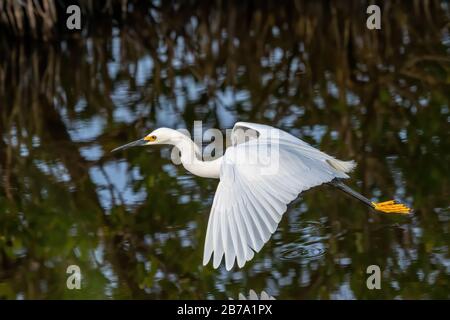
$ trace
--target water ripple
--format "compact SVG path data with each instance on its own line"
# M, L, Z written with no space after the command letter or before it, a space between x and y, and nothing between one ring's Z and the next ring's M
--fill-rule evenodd
M304 262L312 260L318 258L322 256L326 253L326 247L321 243L315 243L307 245L293 242L282 246L279 249L278 255L281 260L294 260L300 258L303 260L299 262Z
M276 254L281 260L294 260L300 263L303 263L318 259L324 255L327 251L325 242L329 237L328 231L327 231L325 226L319 221L303 221L305 222L291 223L289 226L288 233L292 236L294 236L293 240L288 243L277 243Z

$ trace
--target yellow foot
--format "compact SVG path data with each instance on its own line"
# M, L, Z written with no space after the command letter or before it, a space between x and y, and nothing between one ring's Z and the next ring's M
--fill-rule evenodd
M386 213L403 214L407 214L412 213L412 209L411 209L405 205L397 202L393 200L389 200L391 201L387 201L378 203L372 202L373 208L378 211L380 211Z

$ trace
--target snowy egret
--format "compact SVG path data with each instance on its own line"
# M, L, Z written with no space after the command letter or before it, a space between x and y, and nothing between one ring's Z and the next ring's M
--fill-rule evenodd
M366 204L372 209L386 213L408 214L412 210L404 205L391 200L380 203L375 203L345 185L342 180L350 177L346 174L354 169L355 165L354 161L341 161L315 148L285 131L265 125L243 122L236 122L231 133L231 146L227 148L223 156L211 161L202 161L199 148L188 136L174 129L160 128L155 130L142 139L127 144L112 150L117 151L136 146L168 144L177 147L181 153L181 162L188 171L200 177L220 179L214 198L207 228L204 250L203 262L204 266L213 258L213 267L218 268L224 255L226 270L232 269L236 259L238 267L243 267L245 263L253 258L255 252L258 253L276 229L287 207L302 191L326 183L336 187ZM267 149L275 152L271 162L276 163L275 170L267 170L267 163L256 161L249 161L259 154L261 149ZM242 140L242 130L253 132L249 139Z

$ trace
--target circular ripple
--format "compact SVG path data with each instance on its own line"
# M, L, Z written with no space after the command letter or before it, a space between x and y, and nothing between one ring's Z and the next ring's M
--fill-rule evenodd
M329 237L329 232L328 228L318 221L303 221L301 222L291 223L284 238L286 242L284 243L278 243L276 250L277 256L282 260L286 260L295 261L299 263L302 263L317 259L323 256L326 252L326 242ZM286 240L290 238L291 241Z
M318 221L303 221L305 222L301 222L291 223L289 227L289 232L292 233L314 233L319 231L324 226Z
M293 243L285 244L279 248L279 258L283 260L292 260L301 259L300 263L301 262L308 261L319 258L325 254L326 250L322 243L317 243L305 245L300 243Z

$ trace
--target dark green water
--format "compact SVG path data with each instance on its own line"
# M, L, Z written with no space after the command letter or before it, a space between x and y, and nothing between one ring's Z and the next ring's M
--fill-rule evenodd
M91 33L47 43L1 39L0 60L0 298L14 299L53 298L161 298L226 299L242 293L266 291L277 299L409 299L450 297L450 182L450 111L450 44L448 3L431 0L429 7L418 1L391 5L383 15L382 30L370 31L365 28L365 6L358 3L350 7L313 3L287 7L268 5L263 7L212 5L190 10L168 6L151 12L151 19L138 15L129 17L129 23L121 27L98 21ZM235 121L249 121L270 124L284 129L339 158L357 160L358 166L348 184L373 200L401 199L416 210L412 217L375 215L360 203L325 185L302 194L290 207L270 241L245 268L229 271L202 266L203 246L209 212L217 181L194 177L170 162L169 148L139 149L111 155L112 148L141 137L159 126L192 128L194 120L202 120L205 128L231 128ZM366 267L379 264L382 272L381 290L366 289ZM68 291L66 268L74 263L82 269L82 289Z

